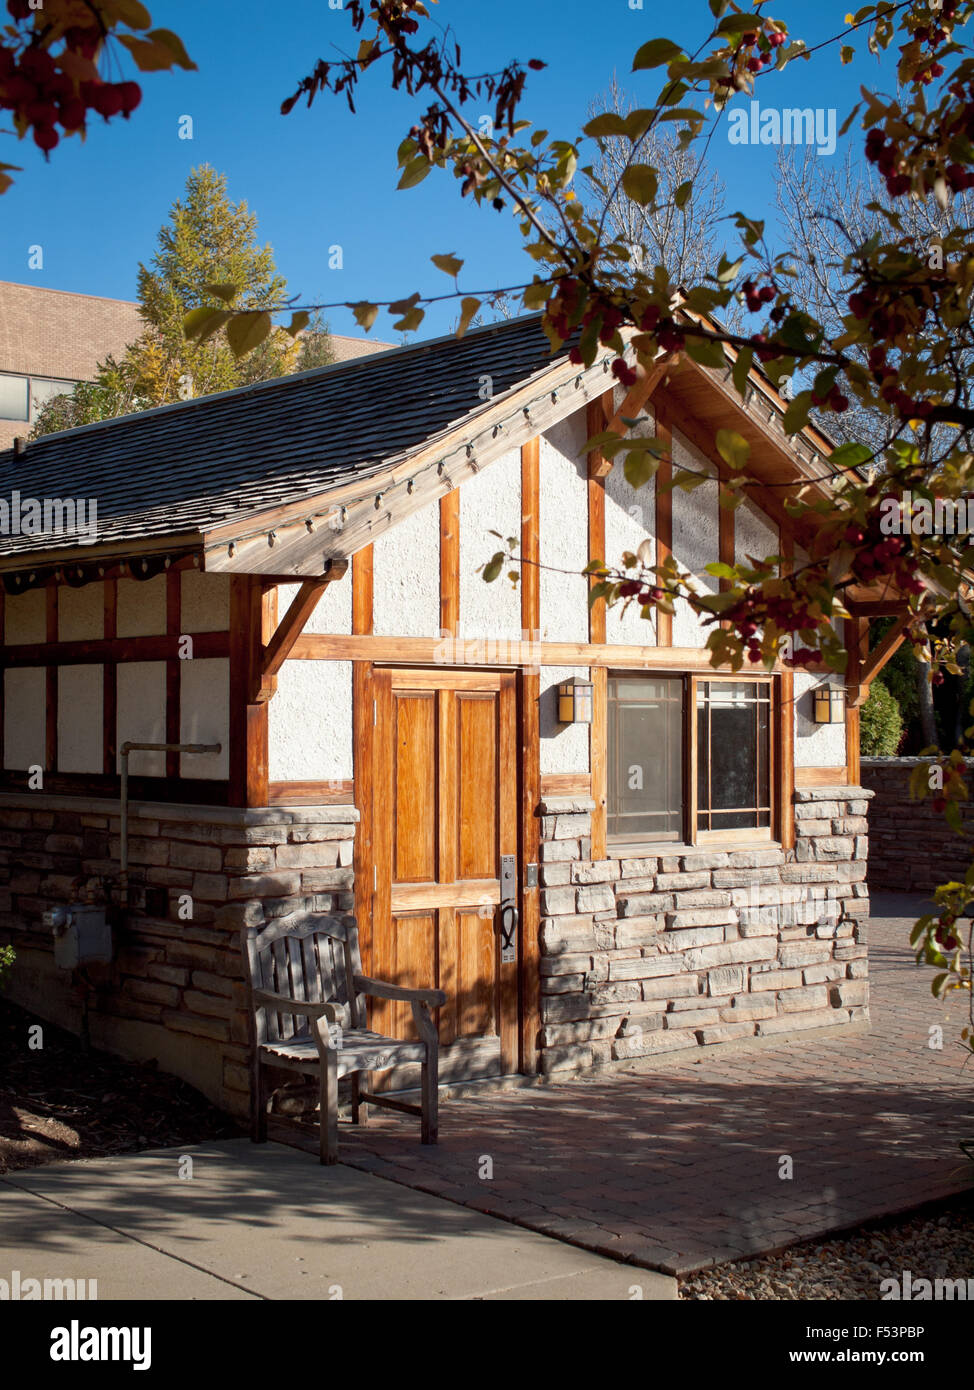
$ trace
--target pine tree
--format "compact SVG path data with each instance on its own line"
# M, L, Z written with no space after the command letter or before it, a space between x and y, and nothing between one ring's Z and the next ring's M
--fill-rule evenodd
M235 357L222 330L201 344L185 339L182 320L191 309L223 303L207 286L232 284L241 287L233 305L254 310L283 303L287 293L286 279L277 272L272 249L257 242L257 218L244 201L234 205L229 196L226 176L205 165L190 172L184 195L173 203L168 220L159 231L156 251L149 264L138 264L138 293L144 330L118 361L111 357L99 365L94 383L81 383L71 395L54 398L44 407L32 431L32 438L89 422L278 377L331 359L327 326L319 317L306 340L296 340L279 328L241 360Z

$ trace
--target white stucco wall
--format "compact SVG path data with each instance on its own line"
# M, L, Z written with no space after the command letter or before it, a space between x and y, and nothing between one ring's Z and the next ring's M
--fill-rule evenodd
M121 749L123 742L166 742L166 662L155 662L122 662L117 667L117 748ZM129 756L129 769L132 776L165 776L165 753L134 752ZM117 768L121 770L120 750L117 757Z
M269 705L269 781L319 781L352 779L353 770L352 747L352 665L345 661L290 661L285 662L279 675L277 691Z
M221 753L197 755L184 754L180 756L180 775L187 778L206 779L226 779L229 775L229 661L224 658L206 658L180 661L180 743L221 743Z
M373 553L374 634L386 636L437 637L440 626L439 501L421 509L375 541ZM350 630L350 582L347 595ZM461 498L473 483L465 483L461 493Z
M4 644L11 645L46 642L46 593L44 589L34 589L23 594L5 595L4 612Z
M46 669L32 667L7 670L4 674L4 768L22 771L32 766L44 767L46 754Z
M95 582L76 588L61 584L58 591L58 636L61 641L97 640L104 638L104 608L105 596L103 583Z
M166 574L159 574L151 579L143 581L120 579L117 585L117 635L121 637L158 635L165 634L167 613L166 594Z
M589 758L590 724L561 725L557 717L558 684L572 677L588 680L590 676L588 668L563 668L546 666L541 669L539 714L540 732L540 769L542 775L555 774L588 773L590 767Z
M677 487L672 490L672 550L677 562L695 576L698 590L717 593L720 581L704 572L705 566L719 560L719 489L714 466L677 430L673 430L673 457L674 473L682 468L705 473L714 479L689 492ZM704 626L685 601L679 600L675 606L673 621L673 646L704 647L711 628Z
M582 408L541 436L539 453L540 607L542 640L554 642L588 642L587 581L581 574L588 562L588 508L587 459L583 451L587 438L586 413Z
M191 633L229 630L230 624L230 576L204 573L193 569L181 572L180 615L181 633Z
M460 492L460 635L465 638L518 641L521 634L521 590L510 583L506 567L495 581L487 585L479 571L493 554L504 547L504 542L489 532L496 531L503 537L520 537L521 523L520 450L514 448L462 485Z
M95 664L60 666L58 676L57 771L67 773L103 773L103 722L104 666ZM89 588L100 590L101 585L93 585Z
M744 501L734 513L735 535L735 558L737 563L745 563L749 555L755 559L762 560L771 555L778 553L779 543L778 527L772 522L752 503Z
M619 457L606 479L605 503L606 561L611 566L621 566L621 556L625 551L637 552L640 545L648 539L654 543L650 563L655 563L655 529L656 489L654 479L637 491L625 480L623 459ZM639 603L631 603L624 613L622 602L607 610L606 623L607 642L617 644L656 645L656 616L648 620L641 618ZM630 431L630 438L653 437L656 431L653 420L643 420ZM624 394L618 388L615 395L617 410L621 404ZM641 414L653 414L648 406Z
M846 763L846 746L845 723L816 725L813 716L813 689L822 684L841 685L841 677L837 675L821 677L797 670L794 677L795 707L795 766L844 767Z

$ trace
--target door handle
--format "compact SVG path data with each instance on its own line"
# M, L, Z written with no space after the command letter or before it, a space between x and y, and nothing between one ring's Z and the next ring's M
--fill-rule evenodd
M501 939L501 963L508 963L516 961L517 957L516 937L518 921L516 867L516 857L512 855L501 855L500 903L499 924Z

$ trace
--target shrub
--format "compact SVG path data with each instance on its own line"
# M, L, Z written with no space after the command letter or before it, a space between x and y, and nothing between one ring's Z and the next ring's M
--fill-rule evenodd
M897 701L883 682L878 679L871 685L870 694L860 710L860 751L862 756L892 756L897 753L903 737L903 718Z
M0 947L0 990L5 987L6 979L7 975L12 967L16 957L14 950L10 945Z

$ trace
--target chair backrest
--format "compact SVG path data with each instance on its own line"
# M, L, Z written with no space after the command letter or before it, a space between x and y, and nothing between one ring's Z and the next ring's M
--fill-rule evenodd
M352 975L361 972L357 925L354 917L299 914L276 921L261 929L251 927L244 930L244 957L248 967L251 987L305 1002L331 1002L337 1006L339 1024L343 1030L365 1026L364 997L352 991ZM308 1018L275 1011L265 1006L254 1009L258 1042L286 1040L310 1035L311 1025Z

